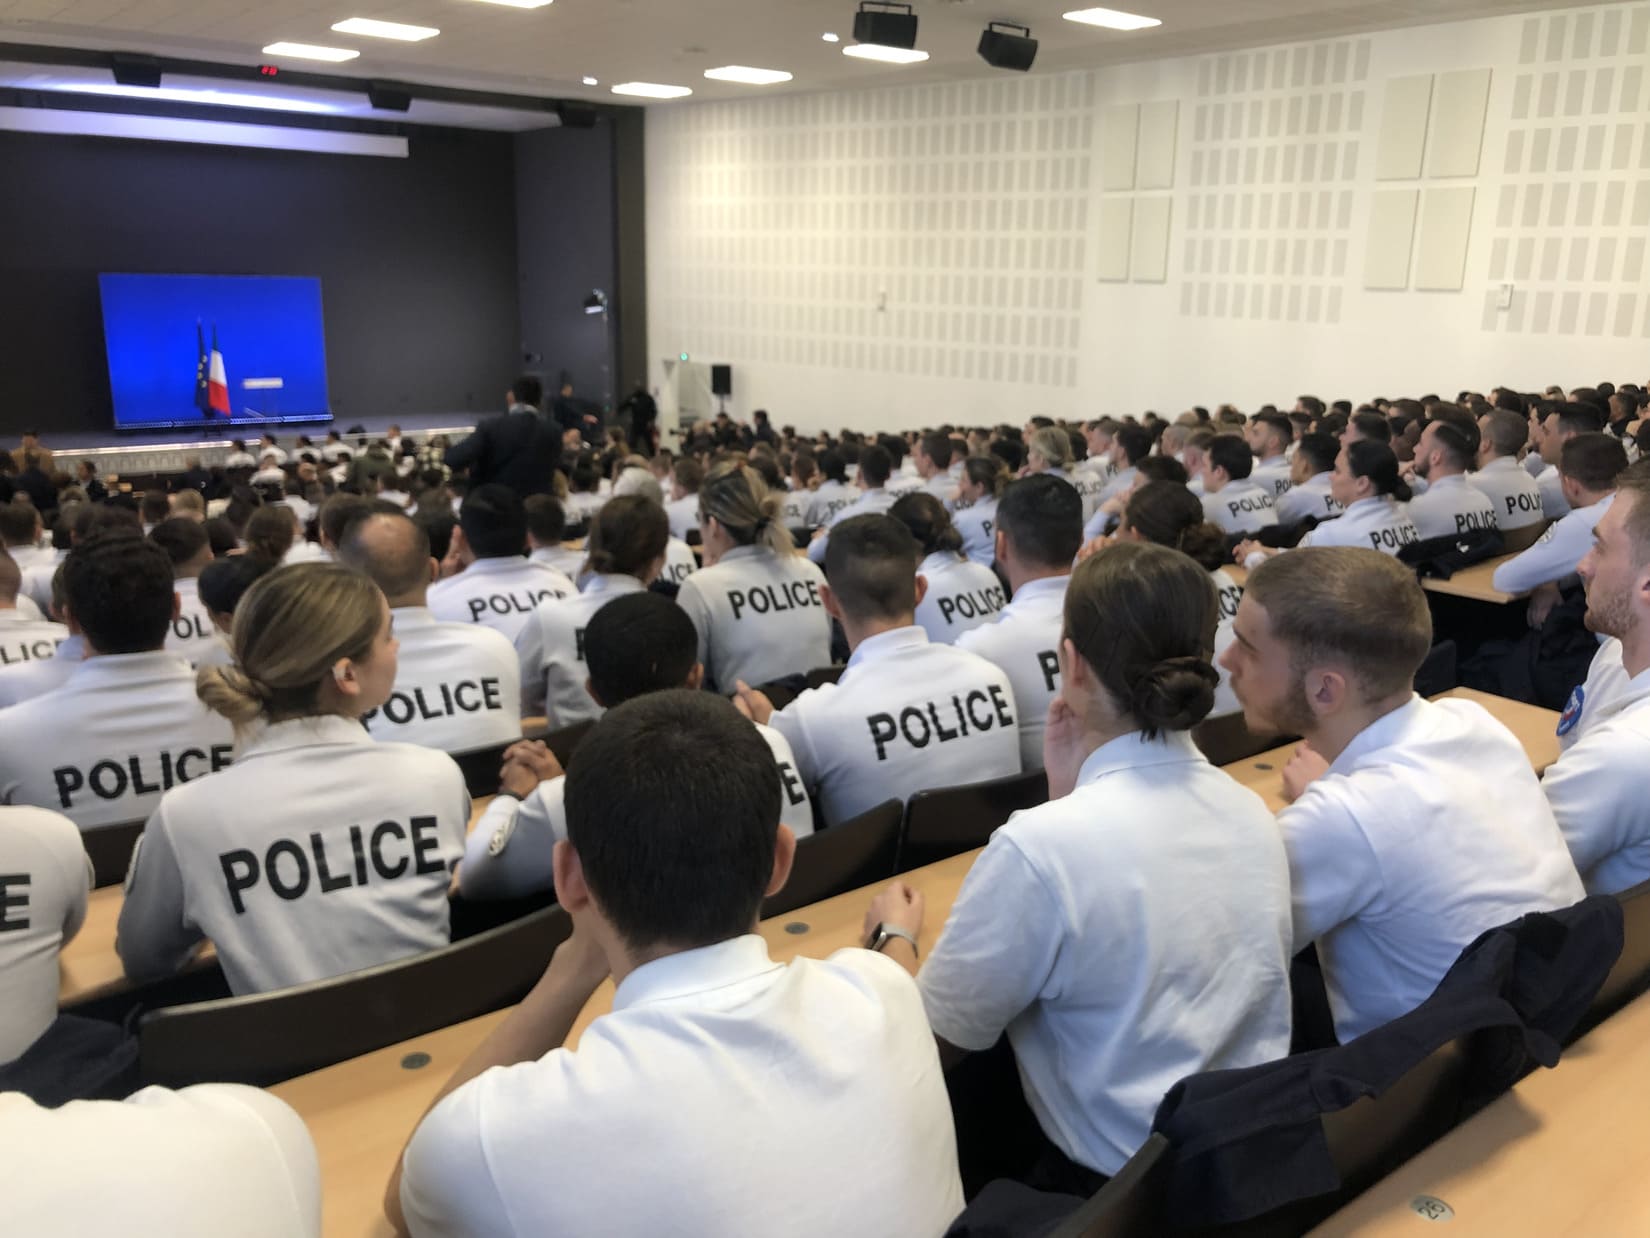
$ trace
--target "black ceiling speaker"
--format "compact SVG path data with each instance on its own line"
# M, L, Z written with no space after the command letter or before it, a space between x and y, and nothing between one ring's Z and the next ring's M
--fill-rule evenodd
M853 37L858 42L905 49L915 48L917 38L918 18L911 10L911 4L893 3L888 0L863 0L854 18Z
M1012 23L992 21L982 33L978 46L978 53L991 67L1026 72L1032 67L1038 48L1038 41L1030 36L1029 27Z
M154 89L160 87L162 76L159 60L151 56L115 52L111 59L111 68L115 82L119 85Z
M412 99L410 88L394 83L379 81L371 81L367 87L367 96L372 107L378 110L408 112Z
M554 109L562 127L581 129L591 129L595 127L598 113L594 105L570 101L561 101L556 104Z

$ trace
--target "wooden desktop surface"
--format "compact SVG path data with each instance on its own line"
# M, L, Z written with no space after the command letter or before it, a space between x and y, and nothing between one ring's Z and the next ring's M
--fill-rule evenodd
M1520 599L1527 595L1502 592L1493 586L1492 579L1496 568L1516 556L1504 555L1481 562L1457 572L1447 579L1428 577L1421 580L1422 588L1429 592L1500 605ZM1240 587L1246 584L1247 570L1239 565L1229 565L1223 569Z
M1566 1051L1557 1069L1535 1071L1512 1090L1364 1193L1312 1232L1314 1238L1425 1238L1434 1232L1454 1238L1505 1238L1524 1234L1546 1238L1611 1238L1650 1234L1650 1177L1643 1164L1650 1129L1650 995L1634 1002ZM1416 1208L1437 1210L1419 1196L1441 1202L1454 1212L1447 1222L1431 1221Z
M440 1030L275 1086L271 1091L293 1106L304 1118L317 1145L322 1177L324 1238L364 1238L392 1233L381 1213L382 1194L401 1147L445 1080L508 1012L500 1011ZM823 957L841 948L860 945L863 921L870 899L885 883L879 883L764 921L759 928L775 961L787 961L796 956ZM903 874L901 878L924 894L927 904L921 945L925 954L932 946L978 850ZM568 1042L572 1046L589 1022L610 1010L614 987L608 981L594 994L577 1021Z

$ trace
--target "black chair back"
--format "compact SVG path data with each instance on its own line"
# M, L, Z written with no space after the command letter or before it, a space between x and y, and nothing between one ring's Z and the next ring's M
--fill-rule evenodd
M1162 1232L1163 1203L1166 1193L1169 1143L1161 1133L1153 1133L1111 1180L1047 1237L1049 1238L1138 1238Z
M1014 812L1044 803L1048 796L1047 774L1040 770L983 782L919 792L908 802L904 835L898 859L898 872L905 872L985 845L993 831L1005 823Z
M578 745L594 726L594 720L587 720L553 731L544 737L543 741L565 770L569 766Z
M1293 737L1261 734L1251 731L1246 725L1243 712L1239 711L1209 718L1193 727L1191 733L1194 742L1212 765L1223 766L1258 755L1289 741Z
M1571 1034L1568 1043L1572 1043L1650 988L1650 881L1617 894L1623 913L1623 945L1621 953L1600 987L1583 1019Z
M799 841L791 874L783 889L763 902L762 918L785 914L796 909L894 876L904 807L898 799L891 799L848 821L829 827Z
M83 832L82 840L93 867L95 889L124 883L133 852L146 824L146 818L135 821L90 829Z
M1452 640L1444 640L1433 646L1417 671L1414 682L1414 691L1424 697L1433 697L1459 686L1457 644Z
M288 989L162 1009L145 1014L139 1025L142 1082L172 1087L219 1081L266 1086L519 1002L540 978L555 948L571 934L571 922L564 909L554 907L451 946L395 962Z
M806 675L806 686L810 689L817 688L829 683L833 684L838 682L846 668L845 665L833 665L810 670Z
M468 793L473 797L495 794L499 788L499 776L504 750L520 740L511 740L506 742L452 755L463 774Z

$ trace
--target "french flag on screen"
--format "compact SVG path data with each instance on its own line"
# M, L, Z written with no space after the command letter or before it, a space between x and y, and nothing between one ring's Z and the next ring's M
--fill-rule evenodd
M196 394L196 403L203 416L221 415L227 418L231 416L225 364L218 345L215 324L210 353L206 349L201 325L198 321L197 326L198 358Z

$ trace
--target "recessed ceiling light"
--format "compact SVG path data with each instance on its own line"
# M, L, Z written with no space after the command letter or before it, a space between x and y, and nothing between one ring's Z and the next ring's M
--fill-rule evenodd
M822 40L828 43L836 43L840 42L838 34L827 32L822 35Z
M1159 19L1106 8L1097 7L1062 13L1064 20L1117 30L1128 31L1154 27L1162 24Z
M363 18L350 18L332 25L332 32L410 42L421 41L438 36L441 32L436 28Z
M611 87L611 92L615 94L661 99L675 99L693 94L690 88L680 86L642 82L626 82Z
M265 46L262 50L265 55L279 58L316 60L336 63L355 59L360 55L360 51L292 42L278 42Z
M704 77L708 79L760 86L780 83L792 80L793 75L789 72L734 65L711 69L704 72Z
M912 49L898 48L877 44L862 43L842 47L843 54L851 57L897 64L910 64L925 61L929 58L928 52Z
M597 78L590 76L586 76L582 78L582 84L586 86L596 86L600 83Z
M535 9L549 5L553 0L480 0L483 2L525 9Z

